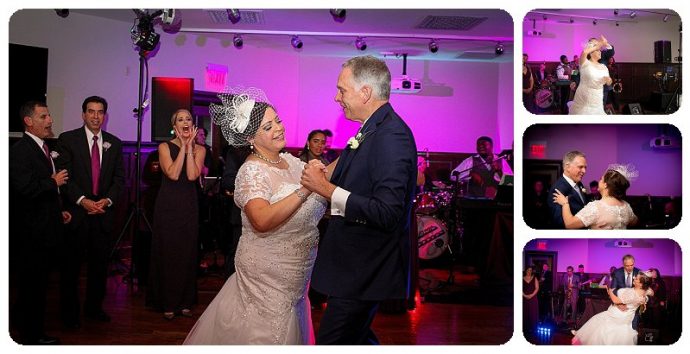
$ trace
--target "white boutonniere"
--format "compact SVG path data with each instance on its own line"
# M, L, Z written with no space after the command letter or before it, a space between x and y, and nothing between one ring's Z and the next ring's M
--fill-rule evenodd
M103 141L103 147L102 145L104 152L108 150L111 146L111 144L109 142L105 141L104 143Z
M50 155L52 159L57 159L60 155L57 151L52 151L51 150Z
M358 148L363 142L364 138L371 132L365 132L367 133L363 134L360 132L355 136L348 139L347 144L350 148L350 149L354 150Z
M580 187L581 193L583 194L587 194L587 190L583 187Z

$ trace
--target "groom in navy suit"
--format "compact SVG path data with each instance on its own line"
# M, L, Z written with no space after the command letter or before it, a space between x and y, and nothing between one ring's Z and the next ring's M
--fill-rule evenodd
M579 151L571 151L566 153L563 159L563 174L556 182L550 190L547 200L551 214L551 220L552 228L564 229L565 227L562 215L562 206L552 200L556 189L568 198L570 209L573 215L577 214L589 201L586 191L581 181L586 172L587 164L585 155Z
M633 288L633 279L637 276L640 271L638 268L634 267L635 259L632 255L628 254L622 258L623 267L616 269L613 274L612 282L610 288L614 289L614 293L617 297L619 288ZM638 311L636 311L632 323L632 329L637 330L640 318ZM627 309L626 305L622 304L618 305L618 307L623 311Z
M302 179L303 186L331 200L331 217L328 229L321 241L312 277L312 288L329 296L326 310L321 320L316 344L378 344L378 340L370 327L380 302L386 299L405 298L408 292L409 266L409 235L411 206L416 180L416 145L411 131L389 103L391 73L384 62L371 56L350 58L343 66L338 79L336 100L342 107L347 119L363 123L358 134L350 139L340 158L329 182L317 163L311 162L306 166Z

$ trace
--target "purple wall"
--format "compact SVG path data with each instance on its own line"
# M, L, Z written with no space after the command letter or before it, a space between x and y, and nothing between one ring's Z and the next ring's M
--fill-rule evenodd
M622 257L627 254L633 255L636 260L636 267L645 270L652 267L658 268L662 276L669 275L678 276L682 275L682 252L679 245L675 241L668 239L637 239L621 238L619 239L534 239L525 245L524 250L537 251L537 242L545 242L547 246L544 251L553 251L558 252L558 262L556 271L564 273L569 265L575 268L580 264L585 265L585 272L592 273L606 273L611 266L621 267L622 263ZM633 247L629 248L614 247L614 241L625 240L631 243Z
M285 121L287 144L291 147L303 146L308 132L316 128L329 128L335 133L333 147L342 148L359 127L344 118L340 106L333 100L337 78L341 65L348 57L308 55L309 51L300 52L262 45L260 41L247 41L241 50L235 50L227 36L159 33L161 37L160 49L149 61L149 76L194 78L196 90L208 90L205 86L205 69L208 63L228 66L228 85L254 86L264 90ZM84 98L94 94L105 97L109 102L107 129L124 140L136 140L136 123L132 116L132 109L137 103L138 57L133 49L129 33L132 22L116 21L75 13L64 19L57 17L52 9L16 11L10 22L10 42L49 48L48 103L55 122L54 129L56 134L82 125L80 107ZM394 94L391 98L392 105L413 130L419 150L446 152L475 152L475 139L482 135L492 136L497 151L510 147L513 141L513 62L497 63L474 61L419 60L413 57L408 59L407 75L422 80L425 89L418 94L408 95ZM402 75L402 59L385 58L394 78ZM150 139L151 115L148 109L144 114L143 133L144 142ZM351 56L363 55L353 47ZM380 55L373 50L365 54ZM95 61L93 53L101 53Z
M580 150L587 156L588 170L582 182L586 184L590 181L599 179L610 163L633 163L639 171L639 177L631 183L628 194L639 195L649 194L659 196L681 196L682 152L680 148L670 149L650 148L650 139L665 134L680 144L681 134L674 125L638 124L565 124L561 125L549 124L539 124L528 127L523 137L523 155L525 159L539 159L530 154L530 145L535 144L546 144L546 155L542 158L560 160L567 151Z
M574 54L580 54L583 48L583 44L591 37L598 37L603 34L616 50L616 62L631 62L650 63L654 62L653 42L659 40L671 40L673 56L676 56L679 40L679 29L680 17L674 16L667 22L661 22L661 15L658 22L642 22L638 21L621 23L617 26L612 21L599 21L595 27L590 20L576 18L575 24L554 22L569 19L560 17L554 17L545 23L537 15L536 30L542 32L542 36L532 36L526 35L527 31L531 31L533 27L533 21L523 21L523 52L528 53L530 62L546 61L558 62L560 55L565 54L571 61ZM590 10L589 15L599 17L611 17L613 10L603 11L599 10ZM587 10L577 10L584 16L588 15ZM562 13L568 13L568 10L561 10ZM552 12L555 10L546 10Z

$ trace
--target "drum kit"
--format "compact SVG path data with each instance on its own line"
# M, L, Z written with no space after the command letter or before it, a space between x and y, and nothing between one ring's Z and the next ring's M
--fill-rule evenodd
M556 80L550 73L546 78L541 81L538 89L535 94L535 105L541 109L547 110L554 105L556 88L555 84Z
M417 223L418 247L418 255L420 259L427 260L436 258L443 254L447 248L450 253L451 236L448 232L448 226L444 220L448 220L455 208L452 207L453 199L453 189L442 182L434 181L435 191L418 193L414 201L414 209L416 216Z

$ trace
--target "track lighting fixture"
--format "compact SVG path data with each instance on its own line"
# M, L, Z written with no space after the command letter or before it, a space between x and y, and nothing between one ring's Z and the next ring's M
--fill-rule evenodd
M618 27L619 26L620 26L619 22L616 21L615 25Z
M572 18L570 18L569 21L569 23L572 23L570 24L574 23L574 19Z
M504 51L504 47L502 43L498 42L496 45L495 50L496 55L502 55Z
M614 16L618 16L619 12L619 11L618 9L614 9L613 12Z
M291 44L293 48L297 49L301 49L303 47L303 43L301 39L297 36L292 36L291 40Z
M597 24L597 19L593 19L592 24L596 26Z
M341 22L345 19L346 15L346 10L344 9L330 9L329 11L334 20Z
M234 24L238 23L241 19L241 15L238 9L227 9L226 11L228 16L228 20L232 23Z
M437 51L438 53L439 47L436 41L432 39L428 45L429 51L432 53L436 53Z
M243 44L243 39L241 35L239 34L235 34L233 38L233 44L235 48L242 48Z
M663 17L663 21L665 22L669 22L668 21L670 17L671 16L667 14Z
M355 42L355 46L358 50L363 51L364 51L367 49L367 45L363 38L358 36Z
M69 16L69 9L55 9L56 14L60 17L63 18L65 18Z
M635 18L637 15L636 11L632 11L629 15L630 18Z

